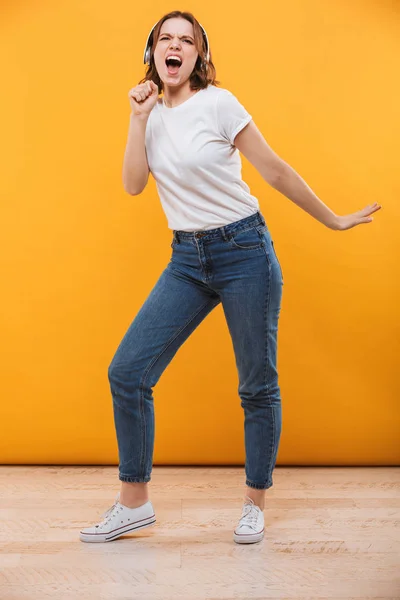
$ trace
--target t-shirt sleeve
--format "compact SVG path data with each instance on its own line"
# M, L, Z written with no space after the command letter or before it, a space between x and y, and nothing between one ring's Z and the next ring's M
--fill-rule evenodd
M221 135L223 137L233 145L235 137L250 121L252 117L244 107L230 91L226 90L220 93L217 99L217 112L218 128Z

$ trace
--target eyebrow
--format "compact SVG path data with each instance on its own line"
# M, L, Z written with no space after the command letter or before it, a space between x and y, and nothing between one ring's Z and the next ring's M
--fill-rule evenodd
M187 34L183 34L185 35L179 36L177 37L183 38L188 37L186 38L191 38L194 42L194 38L191 35ZM160 34L160 37L164 35L171 36L171 35L172 34L168 33L165 32Z

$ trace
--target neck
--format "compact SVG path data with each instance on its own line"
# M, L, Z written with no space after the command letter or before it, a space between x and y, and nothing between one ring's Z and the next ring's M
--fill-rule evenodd
M189 84L179 87L174 86L174 87L164 84L163 97L164 102L167 107L172 108L180 104L195 94L198 90L190 90L190 84Z

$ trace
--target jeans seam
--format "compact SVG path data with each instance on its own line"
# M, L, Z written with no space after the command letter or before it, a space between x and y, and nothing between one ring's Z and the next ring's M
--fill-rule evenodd
M273 240L271 240L271 244L273 249L274 254L279 266L281 276L282 284L284 283L283 274L282 268L278 257L276 251Z
M267 249L264 247L266 259L268 264L268 272L269 270L268 282L267 301L265 307L264 321L266 324L266 356L264 378L264 387L266 390L267 394L269 394L269 385L267 389L267 370L269 366L269 355L268 351L269 345L269 323L268 319L269 311L269 307L271 295L271 280L272 274L271 263L268 256ZM274 407L275 406L271 405L272 427L272 432L270 450L270 456L272 459L275 442L275 426ZM271 465L270 463L268 473L268 480L270 477Z

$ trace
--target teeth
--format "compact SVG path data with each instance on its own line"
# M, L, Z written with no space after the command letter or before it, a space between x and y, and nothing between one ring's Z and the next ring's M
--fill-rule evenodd
M177 56L173 55L169 55L166 60L167 62L170 59L174 59L179 61L181 65L182 61L181 58Z

